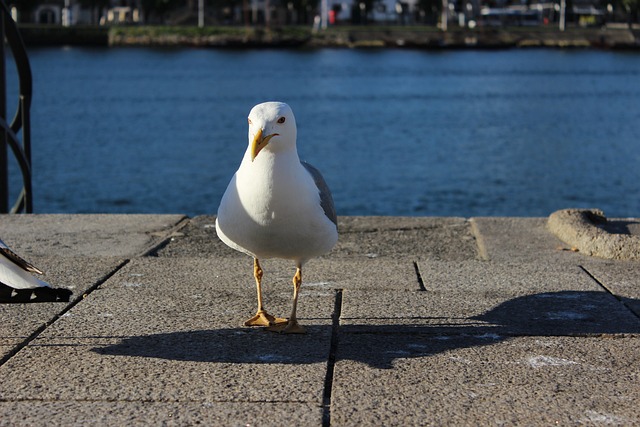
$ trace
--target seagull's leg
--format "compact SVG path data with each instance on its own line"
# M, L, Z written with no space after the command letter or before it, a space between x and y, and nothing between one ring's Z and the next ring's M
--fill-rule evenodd
M292 310L290 318L286 324L273 326L267 329L274 331L285 333L293 333L302 334L306 333L306 329L297 323L297 318L296 314L297 308L297 302L302 281L301 267L302 266L298 265L293 280L294 289Z
M258 307L256 315L249 319L243 324L246 326L268 326L286 322L286 319L278 318L271 315L264 310L262 298L261 279L262 281L263 271L260 266L258 259L254 257L254 277L256 282Z

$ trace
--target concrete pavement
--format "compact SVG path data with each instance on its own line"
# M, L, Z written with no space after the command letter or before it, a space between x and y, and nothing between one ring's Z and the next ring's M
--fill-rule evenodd
M216 238L213 217L187 218L181 215L0 215L0 238L47 273L46 279L55 286L72 288L74 294L70 303L0 304L0 426L41 425L303 425L307 426L416 425L640 425L640 290L639 261L610 260L582 255L548 231L546 218L444 218L340 217L340 240L333 253L310 262L304 270L298 317L309 330L306 336L282 335L240 326L256 309L251 259L227 248ZM277 315L289 315L294 266L281 260L263 261L266 308Z

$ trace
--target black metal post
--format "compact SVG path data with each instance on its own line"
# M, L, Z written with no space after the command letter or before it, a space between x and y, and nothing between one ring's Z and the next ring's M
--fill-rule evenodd
M23 177L24 201L24 213L33 213L33 198L31 172L31 149L30 106L25 96L21 94L20 99L20 107L22 114L22 136L24 157L29 167L29 171L28 175Z
M7 132L4 128L0 130L0 213L7 213L9 209L8 206L9 191L8 178L8 160L7 155L8 149L7 136ZM0 13L0 99L0 120L6 123L6 80L5 69L6 65L5 60L5 19L4 14Z
M32 94L32 79L30 66L25 47L16 25L4 0L0 0L0 213L33 213L31 174L30 119L30 109ZM7 119L6 72L6 60L5 56L7 47L11 50L12 58L15 63L18 74L19 96L15 117L9 124ZM10 148L17 162L18 169L22 176L23 186L13 205L9 203L9 191L8 148Z

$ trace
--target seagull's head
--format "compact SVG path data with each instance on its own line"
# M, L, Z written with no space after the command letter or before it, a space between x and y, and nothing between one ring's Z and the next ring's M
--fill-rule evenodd
M297 133L295 118L291 109L287 104L280 102L268 102L259 104L252 108L248 118L248 122L249 128L248 132L251 160L253 161L260 152L264 149L274 152L288 149L295 148Z

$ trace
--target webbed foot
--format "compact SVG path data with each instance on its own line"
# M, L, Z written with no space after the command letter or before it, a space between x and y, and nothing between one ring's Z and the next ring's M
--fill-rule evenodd
M244 326L268 326L266 327L282 324L286 324L287 320L288 319L278 318L268 313L264 310L259 310L253 317L244 322Z

